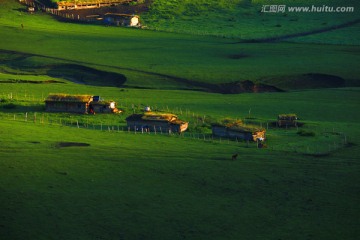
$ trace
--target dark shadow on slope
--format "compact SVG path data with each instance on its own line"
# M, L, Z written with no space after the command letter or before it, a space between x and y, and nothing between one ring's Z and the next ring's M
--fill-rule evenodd
M197 81L179 77L137 69L111 66L99 64L90 64L99 67L104 67L116 70L124 70L143 74L153 78L155 77L167 82L173 82L181 85L183 90L191 90L225 94L253 93L272 92L281 92L285 90L310 89L319 88L337 88L346 86L345 80L338 76L316 73L311 73L294 75L266 77L260 79L255 83L248 80L244 80L226 83L220 83L216 84ZM98 86L121 87L127 87L123 85L127 80L125 75L113 72L103 71L81 65L86 63L75 61L70 61L66 59L45 56L35 54L31 55L25 54L21 57L21 53L12 51L0 50L0 53L8 54L17 58L27 56L35 56L64 61L73 62L70 64L58 64L41 67L46 68L48 76L59 78L63 78L76 83ZM143 88L140 86L130 86L133 88ZM245 56L240 56L236 55L236 58Z
M87 143L77 142L57 142L55 145L55 147L61 148L66 147L87 147L91 145Z
M331 88L337 88L346 86L345 81L343 78L333 75L324 74L316 73L308 73L306 74L289 75L281 76L265 77L259 80L261 82L265 84L269 84L285 90L295 90L308 89Z
M59 83L63 84L65 82L53 80L49 79L51 80L36 81L30 80L12 79L7 79L9 80L0 80L0 84L3 83L25 83L29 84L27 83L34 84L48 84Z
M75 83L98 86L121 87L125 87L124 84L127 80L125 75L117 73L98 70L94 68L84 66L79 64L74 63L78 61L71 61L64 59L44 56L36 54L32 55L25 54L21 57L28 57L35 56L64 61L73 62L72 64L55 64L43 66L37 66L37 68L46 69L46 74L50 76L50 77L66 79ZM113 69L130 71L140 73L161 79L168 82L172 81L183 86L182 89L187 90L203 91L207 92L227 94L248 93L254 92L258 93L263 92L277 92L282 90L275 87L264 84L256 84L248 80L244 81L239 81L227 83L215 84L196 81L170 75L141 70L103 65L98 64L95 66L102 67L113 68ZM3 50L0 53L12 54L16 56L21 55L21 53ZM244 57L243 55L236 55L235 58ZM132 86L132 88L141 88L141 86ZM27 70L25 66L19 66Z
M71 81L75 83L82 84L97 86L119 87L123 87L123 84L127 81L126 77L122 74L111 72L103 71L88 67L80 65L74 64L62 64L60 65L54 65L47 71L47 75L57 78L62 78Z
M249 80L244 80L246 81L239 81L227 83L219 84L215 85L213 89L211 89L215 92L226 94L230 94L249 93L254 93L275 92L280 92L284 91L276 87L269 85L257 83L255 83Z

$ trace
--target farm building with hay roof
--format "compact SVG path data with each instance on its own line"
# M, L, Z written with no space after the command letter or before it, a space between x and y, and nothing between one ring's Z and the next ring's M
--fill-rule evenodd
M297 119L298 121L298 118L296 114L279 114L277 123L279 127L290 127L288 126L296 127L298 124Z
M233 139L243 140L250 141L265 140L266 136L266 130L252 125L246 125L244 124L240 121L224 120L223 122L217 123L212 124L212 132L213 136L219 137L223 137Z
M94 113L98 112L99 113L115 113L119 112L114 101L100 101L100 96L84 95L80 95L58 94L50 94L45 101L45 105L46 111L51 112L60 112L79 113L83 114Z
M156 113L149 112L141 114L134 114L126 118L128 129L134 131L144 131L172 133L180 133L184 131L188 128L188 122L183 121L178 119L177 115L172 114Z
M70 0L66 0L64 1L54 1L56 5L56 9L59 10L66 10L81 9L85 9L96 8L113 6L121 4L124 4L132 2L137 0L89 0L79 1L73 0L75 1Z
M57 94L51 94L46 98L45 103L46 111L51 112L63 112L80 113L85 114L89 112L89 107L91 101L92 103L93 99L94 98L90 95L79 95Z

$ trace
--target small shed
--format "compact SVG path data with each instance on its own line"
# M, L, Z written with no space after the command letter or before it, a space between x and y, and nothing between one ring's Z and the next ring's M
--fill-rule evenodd
M298 118L296 114L279 114L277 123L279 127L296 127L298 124L297 119L298 121Z
M188 122L183 121L178 119L177 115L169 114L147 112L143 114L134 114L126 118L128 129L134 131L156 132L171 133L180 133L184 131L188 128Z
M120 110L116 108L116 103L113 101L94 101L90 103L89 112L92 113L116 113L120 112Z
M28 6L27 9L28 12L32 14L33 13L35 12L35 7L31 6Z
M80 113L85 114L89 112L89 106L93 99L91 95L79 95L57 94L50 94L45 101L45 103L46 111L51 112L63 112Z
M212 132L213 136L234 139L249 141L265 140L266 138L266 131L265 129L254 126L249 125L245 125L239 122L235 121L233 122L227 122L226 124L222 123L218 123L212 124Z
M130 14L126 14L110 13L106 13L104 16L104 20L106 24L111 25L121 26L134 27L139 27L140 25L140 17L136 15Z

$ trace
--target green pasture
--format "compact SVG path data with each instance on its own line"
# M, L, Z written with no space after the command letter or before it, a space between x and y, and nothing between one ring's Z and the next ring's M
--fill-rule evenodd
M232 1L211 1L207 0L197 1L177 1L155 0L151 6L149 12L142 15L143 20L150 29L200 35L205 35L222 37L240 39L251 39L277 37L294 33L305 32L318 29L321 29L358 18L357 9L359 5L358 1L320 0L322 1L290 1L286 0L270 1L265 0L255 1L238 0ZM331 13L327 12L319 13L290 12L287 10L284 12L262 12L262 8L266 5L284 5L288 7L294 6L299 7L303 6L310 7L314 5L319 7L324 6L335 7L342 6L355 8L355 12L339 13ZM351 39L346 40L343 35L337 35L343 40L342 44L347 43L351 43ZM331 43L333 39L327 39L322 38L323 42ZM357 33L354 34L359 39Z
M2 87L0 109L2 110L0 116L3 120L10 121L31 122L43 124L44 126L53 125L65 126L75 128L84 128L96 131L127 132L125 118L131 114L141 112L146 105L157 111L175 113L182 119L190 122L189 131L180 136L186 139L195 139L207 141L223 142L244 147L249 147L247 143L230 141L211 137L211 124L226 118L238 119L247 124L253 124L267 129L268 140L267 145L270 150L315 155L327 155L357 144L357 130L359 115L352 110L359 107L358 97L360 91L356 88L310 90L295 92L227 95L175 90L157 90L135 89L101 88L70 83L49 83L45 84L23 83L1 83ZM106 100L116 100L118 108L124 112L116 115L107 114L85 115L62 113L46 113L44 101L48 94L64 92L70 94L86 94L97 95ZM296 113L304 124L301 128L279 129L273 125L280 113ZM315 135L307 137L296 133L301 130ZM251 148L256 148L256 144L252 144Z
M20 121L6 120L1 118L0 143L2 178L1 184L2 220L1 226L3 239L99 239L170 239L200 239L205 237L213 239L275 239L284 238L301 239L305 236L315 239L351 239L359 233L356 227L358 219L357 195L358 187L352 183L359 181L358 165L353 154L359 153L353 148L340 150L326 157L315 157L269 149L258 149L225 142L211 142L174 136L138 134L122 132L112 132ZM87 143L89 147L60 147L58 142ZM228 160L235 151L240 154L237 161Z

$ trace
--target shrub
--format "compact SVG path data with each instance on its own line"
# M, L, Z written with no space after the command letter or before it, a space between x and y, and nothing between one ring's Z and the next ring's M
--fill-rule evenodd
M315 132L312 131L300 130L296 133L301 136L312 137L316 135Z

